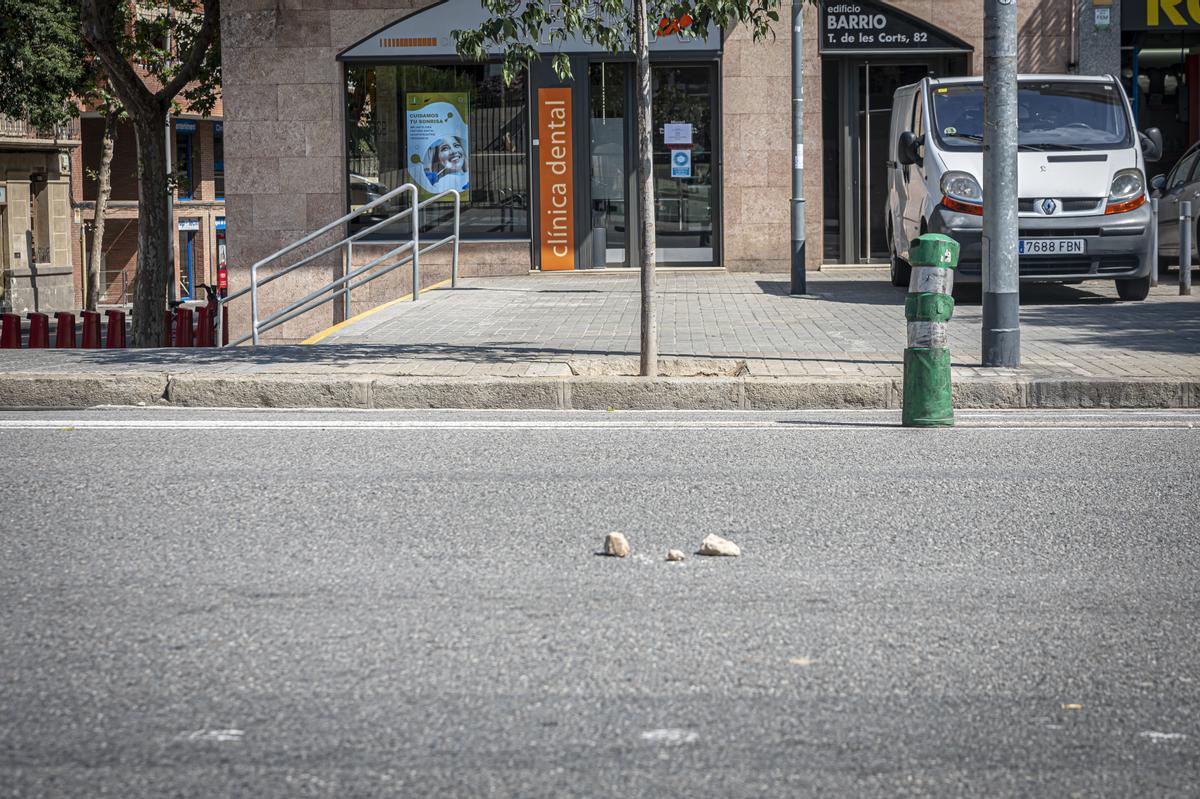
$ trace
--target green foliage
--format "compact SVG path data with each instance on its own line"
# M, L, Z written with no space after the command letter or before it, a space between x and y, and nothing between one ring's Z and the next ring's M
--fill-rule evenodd
M0 0L0 113L19 119L26 119L39 128L50 128L63 123L77 112L70 99L84 94L94 79L79 30L79 13L77 4L61 0Z
M633 15L623 0L480 0L490 17L477 29L452 31L458 53L466 60L483 61L497 51L502 61L505 80L509 82L545 51L552 53L552 66L558 76L564 80L572 77L568 57L561 49L568 42L577 38L616 54L635 52L638 34ZM780 0L696 0L690 3L671 0L647 0L648 17L654 26L658 20L692 19L692 24L675 35L695 35L714 25L724 29L739 25L747 26L756 42L774 34L771 25L779 21Z

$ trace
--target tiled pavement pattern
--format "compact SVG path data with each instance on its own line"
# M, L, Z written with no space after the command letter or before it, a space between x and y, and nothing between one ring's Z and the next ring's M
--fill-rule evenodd
M390 373L453 375L634 372L638 350L638 275L626 271L467 279L456 290L429 291L417 302L398 303L336 332L321 344L363 345L360 355L390 356ZM697 359L714 358L741 360L750 374L766 376L898 376L905 340L902 289L892 288L880 270L831 270L810 276L811 299L789 297L787 275L663 270L658 277L660 355L665 359L683 359L681 374ZM1073 286L1037 285L1022 287L1022 372L1091 377L1168 376L1200 375L1200 297L1178 297L1175 273L1169 273L1144 303L1118 302L1112 282L1097 281ZM981 309L978 291L960 300L949 329L957 375L977 373L980 356Z

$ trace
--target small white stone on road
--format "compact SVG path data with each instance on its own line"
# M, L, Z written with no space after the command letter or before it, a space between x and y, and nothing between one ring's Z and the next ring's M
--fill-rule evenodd
M670 561L672 562L685 560L685 556L682 551L675 549L669 549L666 555L666 561Z
M194 741L231 742L242 742L244 735L244 731L236 729L219 729L215 730L198 730L186 734L187 740Z
M698 741L699 735L696 731L674 728L666 728L642 732L640 737L644 740L649 742L667 745L680 745Z
M606 555L624 558L630 554L631 548L625 536L619 532L611 532L605 537L604 548L604 552Z
M1156 731L1144 731L1137 734L1141 737L1146 738L1154 742L1159 742L1183 740L1187 738L1186 734L1178 733L1171 733Z
M714 534L709 534L703 540L699 550L698 554L709 556L722 556L737 557L741 555L740 548L735 543Z

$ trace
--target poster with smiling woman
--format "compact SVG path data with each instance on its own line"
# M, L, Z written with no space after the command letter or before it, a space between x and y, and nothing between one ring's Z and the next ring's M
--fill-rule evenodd
M468 98L465 93L453 92L434 93L409 93L406 98L407 162L411 181L418 186L422 199L450 189L460 190L464 202L469 199L469 173ZM447 196L443 200L452 201L453 197Z

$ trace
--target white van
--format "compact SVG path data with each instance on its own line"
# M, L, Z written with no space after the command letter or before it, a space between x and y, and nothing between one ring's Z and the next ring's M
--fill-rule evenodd
M1142 301L1149 291L1154 222L1148 200L1145 162L1159 159L1162 151L1162 136L1155 128L1138 135L1125 91L1114 78L1065 75L1021 75L1018 80L1019 138L1018 166L1020 275L1022 281L1078 282L1085 279L1114 278L1121 299ZM983 188L983 83L977 78L926 79L898 89L894 98L888 167L889 202L885 221L892 261L892 283L900 287L909 284L909 241L924 233L944 233L962 245L956 284L982 282L982 215L986 199Z

